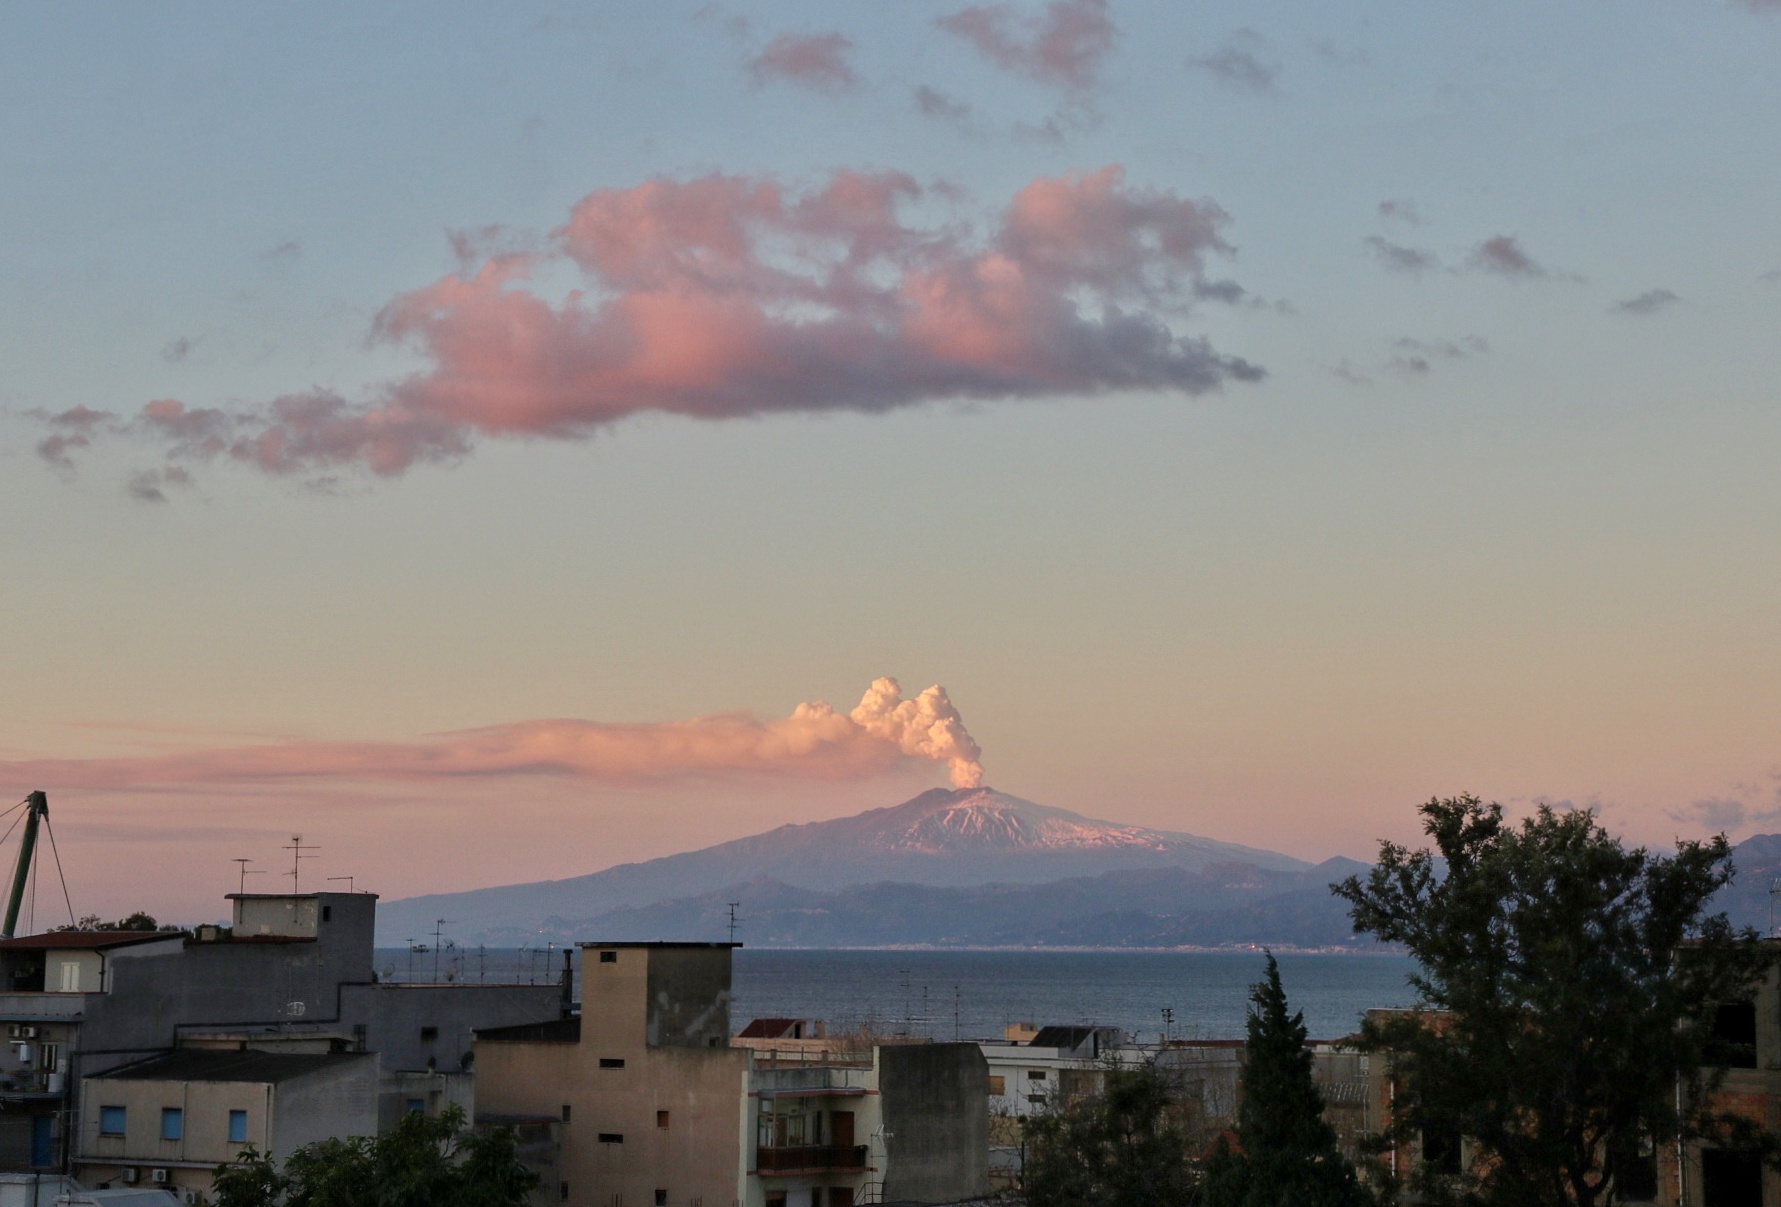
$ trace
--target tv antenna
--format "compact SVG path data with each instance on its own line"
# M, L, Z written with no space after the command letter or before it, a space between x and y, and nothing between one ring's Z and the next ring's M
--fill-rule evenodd
M238 895L245 895L245 877L250 874L265 874L264 869L250 869L248 865L253 861L246 858L236 858L231 861L240 865L239 887Z
M303 844L301 834L293 834L291 844L283 848L293 852L293 869L291 873L293 880L293 895L299 891L300 879L300 862L306 859L314 860L316 856L302 853L306 851L319 850L319 846Z
M439 983L439 959L443 928L449 924L448 920L441 918L436 920L434 935L433 955L434 970L433 983Z
M1776 920L1776 898L1781 895L1781 878L1771 880L1771 885L1768 891L1769 901L1769 922L1768 933L1770 937L1777 937Z
M325 878L329 882L345 881L349 884L348 892L352 893L356 891L353 875L346 876L338 876Z
M730 943L734 945L738 921L737 911L741 902L728 902L728 938Z
M1171 1007L1164 1007L1161 1012L1164 1025L1164 1040L1167 1045L1172 1039L1172 1029L1174 1018L1174 1013Z

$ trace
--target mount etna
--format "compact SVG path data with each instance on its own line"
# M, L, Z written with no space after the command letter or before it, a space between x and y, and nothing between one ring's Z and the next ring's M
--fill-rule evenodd
M1370 939L1353 935L1346 907L1328 888L1367 865L1339 857L1314 865L1285 855L1185 834L1096 820L985 788L926 791L903 804L827 821L788 826L711 847L571 878L396 900L379 909L380 940L389 946L433 931L436 918L453 919L448 935L461 945L532 946L585 939L716 940L728 935L729 903L738 903L738 939L751 946L834 947L921 946L1040 947L1371 947ZM1771 885L1781 883L1781 836L1755 836L1735 848L1738 877L1717 903L1740 925L1767 926Z
M397 900L380 909L379 930L384 943L432 932L436 918L450 918L456 942L514 946L592 938L717 939L727 935L728 902L740 902L739 939L755 946L985 945L1208 946L1256 942L1321 946L1351 942L1347 917L1326 886L1363 866L1344 859L1314 866L1288 856L1191 835L1092 819L984 788L930 790L900 805L827 821L789 826L707 848L572 878Z

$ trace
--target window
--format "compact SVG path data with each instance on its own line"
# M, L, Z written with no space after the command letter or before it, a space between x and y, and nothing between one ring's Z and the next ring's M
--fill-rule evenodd
M988 1092L992 1095L1004 1095L1006 1092L1005 1077L1001 1075L992 1075L988 1078L989 1084Z
M1046 1096L1043 1094L1029 1094L1027 1100L1031 1106L1043 1106L1046 1102Z
M405 1109L408 1114L424 1114L426 1110L426 1103L424 1099L418 1098L410 1098L405 1100Z
M668 1192L666 1189L658 1188L654 1191L654 1202L657 1207L665 1207L668 1203Z
M60 964L61 992L80 992L80 964L72 959Z
M176 1141L182 1139L183 1133L183 1109L170 1107L161 1109L161 1139L167 1141Z
M228 1142L233 1143L245 1143L247 1139L247 1112L243 1110L230 1110L228 1118Z
M617 963L617 951L604 950L599 953L599 963Z
M126 1108L122 1106L101 1106L99 1113L99 1134L106 1136L121 1136L125 1134L126 1116Z
M45 1043L40 1046L39 1068L49 1071L56 1071L60 1060L60 1045L55 1043Z
M321 911L321 918L323 922L331 921L331 905L323 905Z
M571 1121L572 1108L570 1104L563 1104L561 1107L561 1120L566 1123Z
M615 1133L598 1133L598 1142L602 1144L620 1144L624 1143L624 1135Z
M565 1181L559 1183L559 1195L560 1199L565 1201L569 1199L570 1195L570 1184Z
M625 1061L621 1058L600 1058L598 1064L601 1069L623 1069L625 1066Z
M424 1042L429 1042L436 1041L438 1037L439 1031L438 1026L422 1026L420 1029L420 1039Z
M1047 1070L1029 1070L1027 1073L1028 1080L1035 1081L1042 1081L1047 1079Z
M667 1110L658 1110L656 1113L656 1126L660 1129L668 1129L670 1126L670 1112Z
M1715 1008L1712 1032L1708 1042L1706 1056L1709 1063L1734 1068L1757 1068L1756 1033L1756 1010L1753 1002L1724 1003Z

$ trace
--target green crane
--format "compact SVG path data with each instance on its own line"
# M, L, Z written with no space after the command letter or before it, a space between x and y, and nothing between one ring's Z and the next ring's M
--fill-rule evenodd
M15 934L17 922L29 876L40 822L47 820L47 794L40 790L29 794L21 844L5 916L4 927L0 929L0 938L12 938Z

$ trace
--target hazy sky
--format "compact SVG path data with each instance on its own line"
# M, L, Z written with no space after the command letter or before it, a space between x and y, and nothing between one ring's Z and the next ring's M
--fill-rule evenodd
M1413 806L1434 793L1589 803L1638 842L1780 827L1781 581L1781 3L1569 3L669 3L646 5L9 5L0 20L0 775L13 799L46 787L77 911L215 915L241 855L276 873L290 832L322 847L304 882L345 874L389 896L566 875L903 799L973 760L993 787L1081 812L1324 858L1415 836ZM878 676L895 676L905 695L849 716Z

